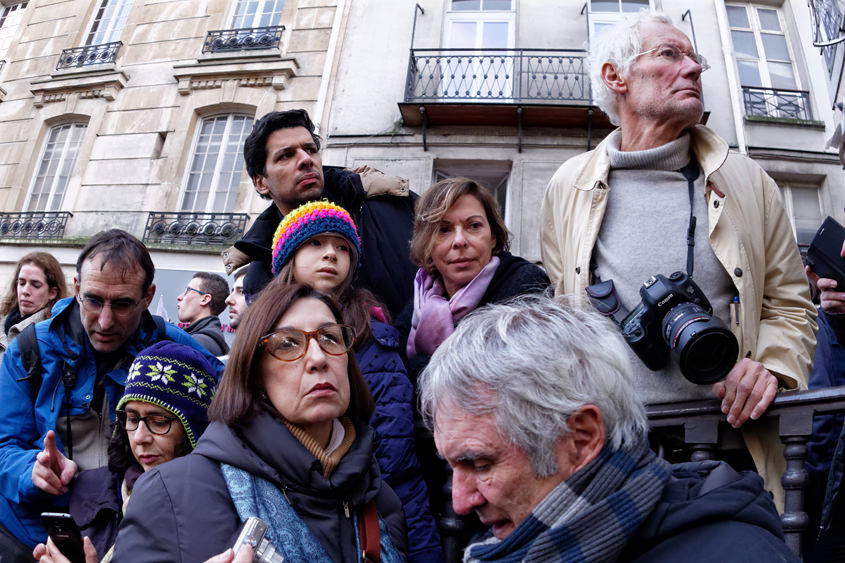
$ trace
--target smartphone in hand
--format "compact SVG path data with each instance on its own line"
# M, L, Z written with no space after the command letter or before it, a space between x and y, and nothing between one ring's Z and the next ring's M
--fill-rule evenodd
M43 512L41 516L42 521L47 530L49 536L56 546L71 563L85 563L85 559L82 536L77 525L71 516L65 513Z

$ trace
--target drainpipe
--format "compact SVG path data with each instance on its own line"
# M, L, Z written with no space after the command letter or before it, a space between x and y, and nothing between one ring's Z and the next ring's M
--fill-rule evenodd
M744 126L744 107L741 101L741 88L739 83L734 60L732 56L733 51L730 36L730 27L723 1L714 0L714 5L718 21L722 52L725 65L730 99L737 141L738 151L742 154L747 154L747 147Z
M326 58L323 69L317 97L311 117L315 125L315 131L318 135L322 133L323 115L327 102L328 93L332 76L332 71L338 46L340 39L341 26L346 10L346 0L337 0L336 11L329 42L326 53Z

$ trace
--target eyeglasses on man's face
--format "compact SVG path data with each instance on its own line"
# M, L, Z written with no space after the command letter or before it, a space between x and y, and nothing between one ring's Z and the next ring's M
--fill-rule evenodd
M675 64L681 63L684 57L688 57L694 62L698 64L701 68L701 72L708 70L710 66L704 56L699 53L685 51L676 45L672 44L663 44L634 55L634 59L643 55L653 53L656 58Z
M93 314L100 314L105 307L110 308L113 315L117 317L127 317L131 315L141 301L134 301L130 299L121 298L106 302L97 297L89 296L78 296L78 300L86 312Z
M338 324L327 324L314 331L305 331L293 328L283 328L262 337L260 341L260 346L276 359L283 361L295 361L302 357L306 354L309 342L313 338L324 352L330 355L339 356L349 351L354 343L355 339L355 331L351 326Z
M203 296L208 295L210 295L208 293L192 287L191 286L187 286L183 292L183 296L187 296L187 294L191 291L195 292Z
M161 414L150 414L143 417L134 412L122 410L115 410L116 417L121 427L128 431L133 431L137 430L141 422L144 422L147 428L152 434L161 435L167 434L170 430L173 422L179 419L178 418Z

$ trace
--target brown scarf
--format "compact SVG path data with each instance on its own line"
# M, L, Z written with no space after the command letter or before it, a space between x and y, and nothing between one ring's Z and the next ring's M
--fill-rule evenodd
M328 480L342 458L349 450L356 437L354 426L348 416L344 415L339 419L345 431L344 437L340 445L328 456L323 447L307 432L299 425L291 422L282 417L281 419L293 436L313 455L321 462L323 469L323 476Z

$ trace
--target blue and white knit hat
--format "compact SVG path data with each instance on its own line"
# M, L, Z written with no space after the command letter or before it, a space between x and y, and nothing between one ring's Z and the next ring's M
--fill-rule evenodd
M126 380L124 393L116 408L121 409L130 401L139 401L149 403L163 408L178 418L192 447L196 447L196 442L208 424L207 411L212 399L217 382L214 369L200 352L188 346L169 341L161 341L141 351L130 366Z

